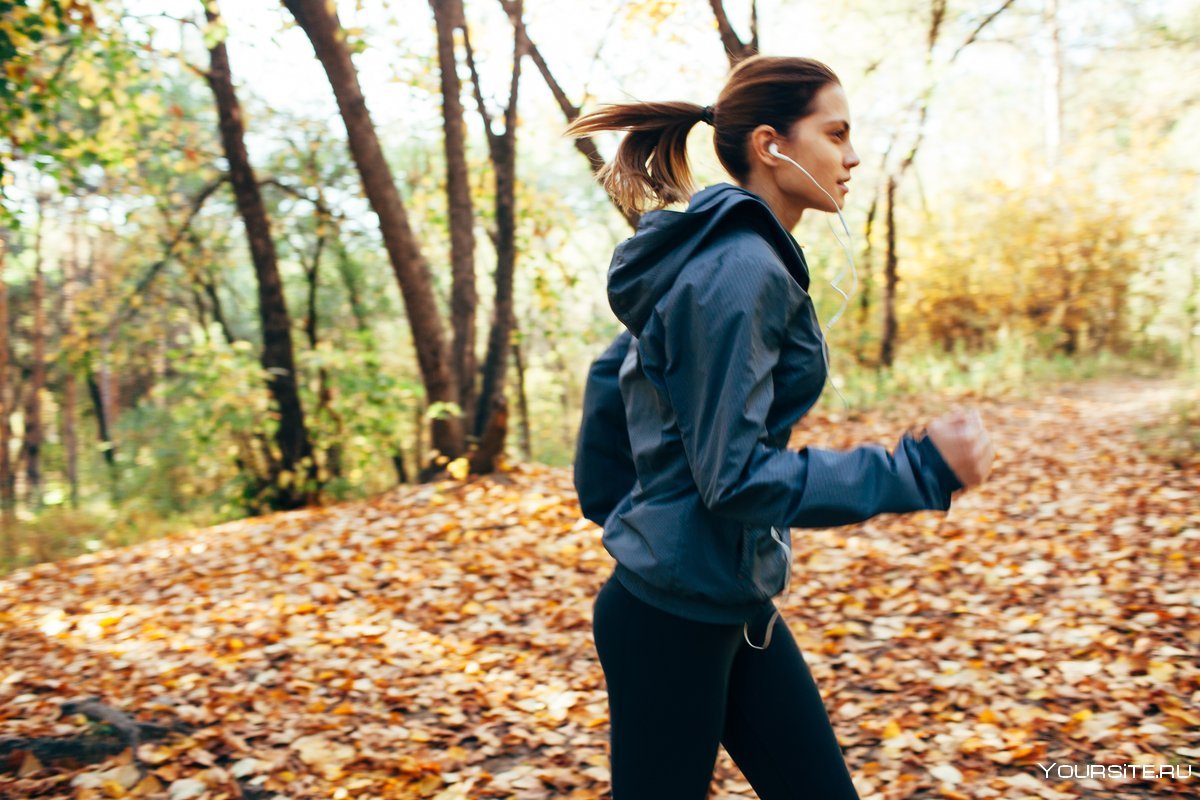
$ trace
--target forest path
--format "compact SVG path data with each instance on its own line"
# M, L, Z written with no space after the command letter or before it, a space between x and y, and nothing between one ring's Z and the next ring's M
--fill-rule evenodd
M580 520L569 469L519 465L501 476L399 489L373 500L243 520L131 547L22 570L0 581L0 737L72 736L85 728L80 718L57 719L60 701L92 694L133 715L196 726L194 734L141 745L149 778L108 764L65 771L13 756L0 776L0 797L74 797L145 796L167 786L180 798L199 788L258 798L606 798L608 711L603 678L591 641L591 601L613 567L594 525ZM1179 383L1124 380L1074 384L1027 399L976 400L999 450L992 482L958 497L950 513L889 516L844 529L794 530L793 586L778 602L820 686L863 798L1194 797L1200 774L1200 589L1200 474L1196 460L1175 466L1139 431L1168 417ZM936 397L857 415L813 413L796 430L791 445L845 446L874 440L893 445L900 431L954 404ZM1087 781L1072 776L1100 763L1191 766L1192 779L1132 777ZM711 797L754 796L722 750ZM69 786L83 772L95 791Z

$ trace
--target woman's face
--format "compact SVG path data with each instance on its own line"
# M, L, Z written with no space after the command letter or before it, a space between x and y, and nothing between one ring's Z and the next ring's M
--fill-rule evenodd
M850 142L850 116L847 97L839 84L826 84L814 97L811 113L794 123L788 137L778 141L780 152L799 164L809 175L783 160L774 172L779 192L796 213L809 208L833 213L844 206L851 170L861 162Z

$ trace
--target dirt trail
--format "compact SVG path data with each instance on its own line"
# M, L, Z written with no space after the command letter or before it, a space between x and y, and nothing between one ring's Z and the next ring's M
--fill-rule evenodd
M160 782L201 781L211 792L289 798L331 797L340 788L356 798L606 798L608 705L591 640L591 601L613 567L594 525L580 520L569 470L520 465L508 474L467 483L406 487L374 500L247 520L14 573L0 584L0 737L67 736L82 722L57 719L61 700L95 693L125 711L198 726L192 738L156 744L144 753ZM1134 429L1165 414L1175 386L1161 382L1122 381L1074 385L1033 399L978 402L998 445L999 464L989 485L959 497L950 513L893 516L838 530L793 530L796 563L792 589L777 601L821 688L864 800L994 798L1193 797L1200 782L1200 511L1197 468L1179 469L1146 454ZM843 418L813 414L794 434L792 446L886 442L952 403L936 399ZM0 773L0 797L75 797L69 780L94 768ZM1194 779L1075 779L1076 771L1098 764L1191 765ZM712 798L754 796L722 750ZM1069 765L1068 777L1046 775L1040 765Z

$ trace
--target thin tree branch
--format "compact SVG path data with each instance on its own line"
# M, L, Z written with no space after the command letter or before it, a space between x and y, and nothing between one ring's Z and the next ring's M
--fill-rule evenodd
M1003 4L981 21L978 25L964 41L954 52L951 56L948 63L953 63L965 48L975 42L980 34L1004 11L1014 4L1015 0L1004 0Z
M114 317L114 322L131 320L140 306L134 306L133 297L140 298L171 258L175 249L187 234L191 225L207 201L216 190L228 180L228 175L223 174L203 188L193 201L187 216L166 245L163 257L152 265L136 286L132 294L125 298Z
M466 59L471 77L472 83L473 95L476 100L478 108L488 138L489 148L494 158L494 139L496 135L492 125L492 118L486 106L481 90L481 84L467 27L462 27Z
M751 46L743 42L733 29L724 8L723 0L710 0L710 5L716 18L719 33L731 68L738 63L756 52ZM752 37L757 38L756 6L752 6Z
M529 37L525 24L519 13L515 13L515 3L510 0L498 0L512 21L522 42L525 51L534 62L554 96L569 123L574 121L580 115L580 108L572 104L563 90L553 76L539 50ZM592 137L584 136L574 140L575 147L588 159L590 168L595 175L606 163ZM613 200L614 205L630 225L636 230L640 215L622 208Z

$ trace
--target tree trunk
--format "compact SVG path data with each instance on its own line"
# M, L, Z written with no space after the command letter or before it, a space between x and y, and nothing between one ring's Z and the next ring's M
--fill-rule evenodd
M69 352L64 351L60 355L63 374L62 431L66 473L69 491L69 501L72 509L79 509L78 446L76 422L78 390L74 363ZM74 220L71 238L71 255L63 264L62 313L61 328L65 339L70 339L73 325L76 284L79 267L79 232L80 218Z
M893 176L888 179L886 191L886 208L885 213L886 235L885 278L883 302L883 328L881 346L880 363L885 367L891 367L894 361L897 326L895 307L896 288L898 281L894 206L897 184L897 179Z
M318 343L318 315L317 311L320 261L327 238L324 232L318 232L311 263L305 269L307 285L307 308L304 326L310 349L316 350Z
M36 512L42 508L42 481L40 456L43 439L41 404L41 397L46 382L45 359L46 322L45 317L45 286L42 249L46 198L38 197L38 216L35 238L33 267L32 304L33 323L32 334L33 349L30 384L24 423L23 456L26 472L26 495L28 508Z
M309 480L313 474L312 456L299 395L289 318L277 265L275 246L271 237L270 224L244 143L244 126L240 105L234 90L226 48L222 40L210 49L211 66L207 77L217 105L223 149L230 166L230 181L246 231L257 280L263 343L261 362L270 375L268 387L278 407L280 417L275 441L280 451L280 470L292 476L289 482L280 487L272 504L280 508L294 508L306 503L310 493ZM207 0L205 7L206 17L211 24L220 18L215 0Z
M380 230L403 297L427 397L434 403L459 403L459 390L436 301L429 268L409 224L406 211L383 153L364 98L340 22L332 5L324 0L283 0L313 45L316 56L325 69L347 131L349 145L368 199L380 222ZM450 413L437 416L431 425L432 445L449 458L457 457L464 449L463 422L460 414Z
M521 63L527 45L522 34L522 2L517 1L504 4L514 29L513 63L508 104L504 110L505 129L502 135L496 134L482 94L481 83L468 38L466 45L477 105L483 121L495 178L495 244L497 256L493 313L478 409L473 428L475 434L482 438L489 429L493 438L497 435L490 417L495 415L498 421L507 419L507 410L503 403L514 320L513 287L516 258L515 230L516 144L518 96ZM488 464L488 459L480 459L479 464Z
M3 278L3 270L8 248L8 232L0 232L0 524L4 532L4 555L6 564L14 565L17 554L14 477L9 453L11 437L10 421L11 407L9 401L9 314L7 285Z
M867 363L867 345L869 336L872 296L874 289L874 254L872 238L875 220L878 210L879 195L878 184L868 210L864 226L864 241L861 259L862 263L858 315L858 334L855 354L858 364Z
M454 28L466 29L462 0L429 0L435 19L443 105L443 117L452 276L451 317L453 332L453 366L459 385L460 406L465 420L474 420L476 407L475 384L475 312L478 301L475 286L473 212L466 157L464 112L461 97L462 86L458 77L454 38ZM476 423L475 434L480 432Z
M332 421L335 433L332 444L324 453L323 467L325 474L319 477L319 482L323 483L334 477L341 476L341 436L343 421L333 407L333 390L330 382L328 369L322 365L318 370L318 400L317 411L318 417L325 417ZM318 313L317 309L320 262L328 236L323 226L330 223L319 208L317 213L322 214L312 260L306 270L308 285L308 309L305 322L305 329L310 349L315 351L319 345L318 330Z
M532 461L531 437L527 397L525 386L523 358L520 333L514 329L513 346L514 360L517 372L517 389L520 423L520 442L523 460Z
M218 325L227 344L232 345L239 339L233 332L224 313L215 282L210 275L201 276L202 286L205 295L209 299L211 315Z
M335 248L337 252L337 263L339 275L347 292L352 314L355 320L356 330L361 333L367 333L370 329L367 319L367 312L361 297L362 293L353 270L347 249L339 234L335 240Z
M554 77L539 50L530 38L519 13L514 14L515 0L500 0L502 7L516 26L522 45L539 71L564 115L568 123L572 122L581 114L581 109L570 102L565 92ZM574 139L574 147L588 159L590 170L596 175L606 164L592 137L585 137ZM641 215L620 207L610 195L610 200L632 228L636 231Z

